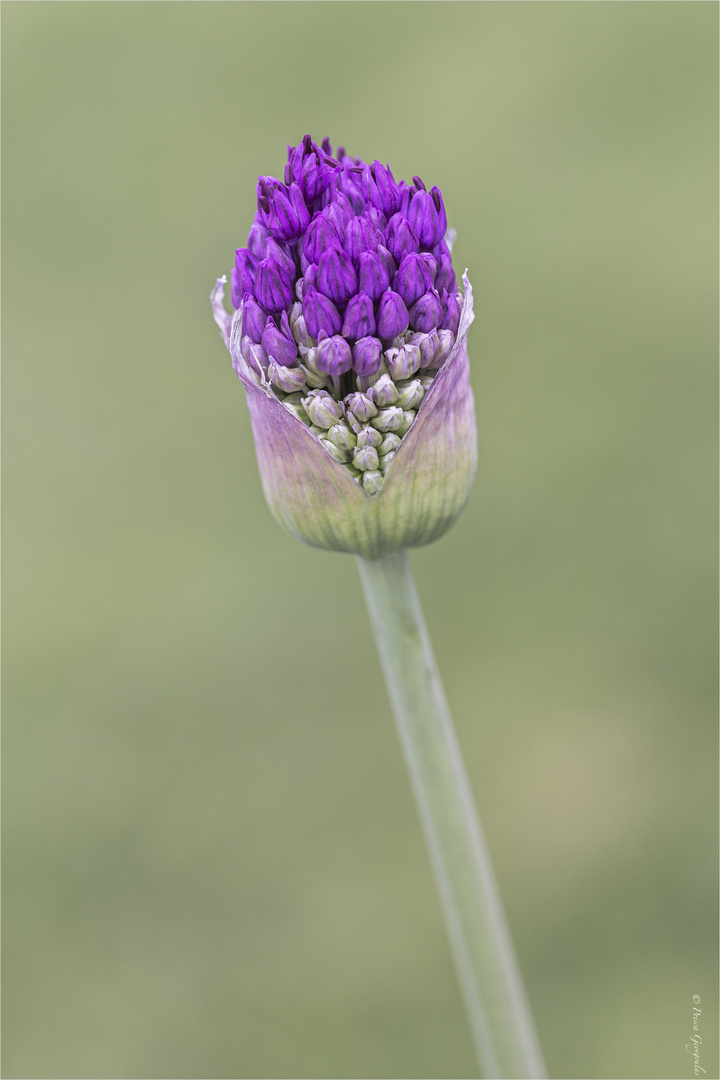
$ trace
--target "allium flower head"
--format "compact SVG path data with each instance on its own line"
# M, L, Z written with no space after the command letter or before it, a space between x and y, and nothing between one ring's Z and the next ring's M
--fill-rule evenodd
M297 538L316 546L374 557L436 539L450 527L466 501L476 464L476 432L466 341L472 317L472 289L464 275L464 295L457 291L443 197L436 186L429 190L418 176L408 186L377 160L369 165L339 148L335 156L327 138L319 146L307 135L297 147L289 147L282 180L262 175L257 184L257 210L245 248L237 249L231 276L232 317L223 308L225 278L219 279L212 296L214 313L247 396L264 490L272 512Z

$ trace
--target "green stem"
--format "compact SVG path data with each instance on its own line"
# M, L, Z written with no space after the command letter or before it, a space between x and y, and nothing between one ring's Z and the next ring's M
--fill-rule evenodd
M407 554L403 551L377 560L358 559L362 582L384 674L441 899L457 971L483 1076L495 1080L522 1078L537 1080L545 1076L541 1053L505 919L495 879L414 584Z

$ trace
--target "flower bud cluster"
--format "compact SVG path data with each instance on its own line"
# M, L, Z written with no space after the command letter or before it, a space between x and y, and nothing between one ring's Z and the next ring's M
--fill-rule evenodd
M322 442L324 447L369 494L377 494L401 441L411 426L429 386L450 355L457 337L462 303L452 265L443 198L437 186L428 190L418 176L411 185L396 180L389 168L376 161L369 165L339 148L334 156L328 139L319 146L307 135L297 147L289 147L283 180L261 175L257 188L257 210L246 247L237 250L232 275L232 298L235 308L242 308L242 355L253 378L273 394Z

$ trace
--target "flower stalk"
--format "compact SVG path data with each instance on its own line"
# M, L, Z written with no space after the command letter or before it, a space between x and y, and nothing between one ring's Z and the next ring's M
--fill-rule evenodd
M449 937L482 1075L487 1078L543 1078L545 1074L540 1048L502 909L499 893L412 577L406 550L372 560L358 557L359 569L375 639L441 900Z

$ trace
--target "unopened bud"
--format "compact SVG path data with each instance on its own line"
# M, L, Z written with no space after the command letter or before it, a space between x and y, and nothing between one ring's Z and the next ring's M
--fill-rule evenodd
M363 486L366 492L371 495L377 494L381 490L384 479L383 474L379 471L366 471L363 475Z
M308 396L302 399L302 403L311 421L320 427L328 429L342 419L342 406L332 398L328 392L318 389L310 392Z
M403 414L403 420L398 430L398 434L404 436L409 429L415 419L416 413L412 410L405 410Z
M358 388L361 392L365 392L378 381L381 376L388 373L388 370L384 355L376 371L367 376L357 375L356 380Z
M345 405L350 409L356 419L362 423L377 415L378 409L372 397L361 392L356 392L348 395L344 400Z
M424 396L425 392L419 380L416 379L411 381L399 383L397 388L399 393L395 404L405 409L416 409L422 401Z
M373 387L368 391L368 395L377 406L382 407L395 404L398 399L398 390L390 375L383 375Z
M286 367L271 361L268 366L268 377L271 383L278 388L286 393L290 393L303 390L306 384L305 379L305 369L300 366L294 367Z
M397 450L401 442L400 436L392 432L388 432L383 438L378 450L380 456L384 457L388 454Z
M392 451L384 456L380 458L380 465L384 472L386 472L389 466L396 455L396 451Z
M330 381L328 377L308 367L301 365L304 372L307 385L313 389L326 388L330 385Z
M421 353L417 346L410 344L403 344L400 348L389 348L384 354L388 369L393 379L397 381L407 379L414 374L421 367Z
M426 393L434 382L435 376L434 374L422 374L418 376L418 380Z
M377 450L371 446L363 446L365 447L356 448L353 454L353 465L360 470L364 471L369 470L378 470L379 460Z
M323 447L333 459L340 463L344 463L348 461L349 455L347 451L339 447L326 438L321 440Z
M289 318L289 323L292 334L298 346L311 347L314 343L307 329L304 317L302 311L302 304L298 302L292 306Z
M262 345L256 343L248 336L243 336L241 343L241 352L250 369L256 373L266 371L268 364L268 357Z
M340 448L344 450L350 450L354 448L357 442L357 438L344 423L334 425L327 431L327 439Z
M380 411L377 416L372 419L372 426L381 432L394 431L398 431L402 426L404 419L404 414L401 408L391 406Z
M370 446L378 450L379 454L382 452L383 436L380 432L370 426L366 426L361 429L357 436L357 446L360 448ZM397 437L393 436L397 440L398 446L400 441ZM388 439L390 436L386 436Z

